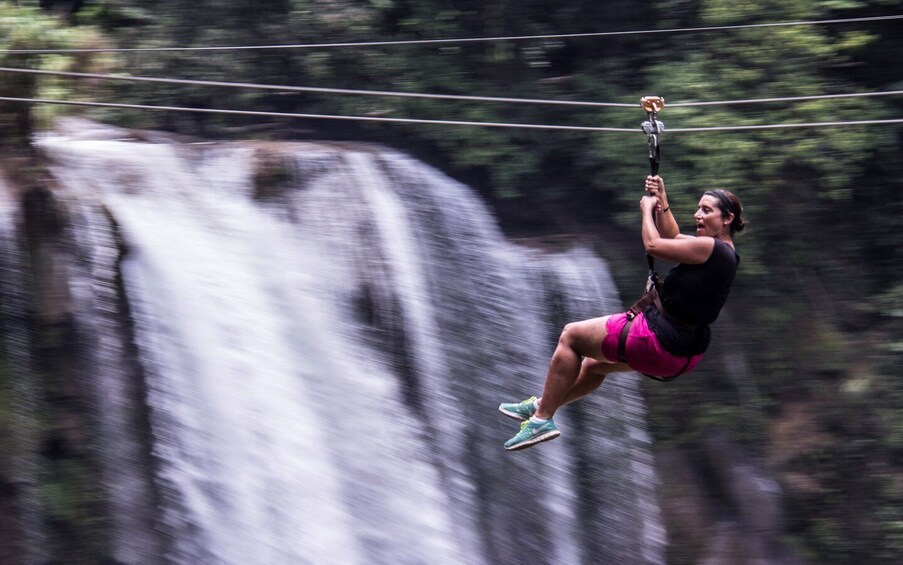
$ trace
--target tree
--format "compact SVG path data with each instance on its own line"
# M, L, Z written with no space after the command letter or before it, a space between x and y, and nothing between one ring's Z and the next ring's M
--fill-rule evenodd
M72 27L60 18L42 13L39 9L28 7L18 7L6 2L0 3L0 66L30 69L70 70L102 70L110 67L111 61L109 57L85 55L47 55L10 53L6 51L37 49L65 49L99 47L106 42L96 29L89 27ZM49 123L49 119L60 112L59 108L38 107L21 102L0 101L0 127L5 133L0 139L0 144L4 144L7 150L27 147L37 122ZM66 81L29 74L12 73L6 72L0 85L0 96L27 99L59 95L79 97L77 91L72 90Z

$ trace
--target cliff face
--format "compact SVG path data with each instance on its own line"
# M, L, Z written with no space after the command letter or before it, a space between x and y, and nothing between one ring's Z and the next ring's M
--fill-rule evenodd
M21 281L17 281L16 275L23 272L21 265L21 250L17 247L16 228L18 217L16 201L7 177L4 173L0 178L0 240L3 250L0 254L0 317L0 344L4 345L0 359L0 453L5 454L0 460L0 539L5 540L0 546L0 563L19 563L23 550L21 520L17 507L23 493L16 468L23 465L18 456L21 440L17 435L23 433L17 424L14 399L18 396L13 388L14 384L25 379L21 358L16 362L11 356L13 348L4 346L8 343L7 336L21 331L16 322L21 323L22 304ZM16 319L17 312L21 317Z
M92 563L109 552L104 533L107 516L98 465L93 403L86 387L68 277L70 257L64 233L67 222L65 211L55 198L48 175L33 158L18 158L4 162L0 171L2 214L2 258L0 262L0 290L3 307L0 342L4 356L0 368L3 408L0 412L0 449L6 454L0 467L0 502L3 506L0 537L6 540L0 557L7 563L41 563L66 556L66 562Z

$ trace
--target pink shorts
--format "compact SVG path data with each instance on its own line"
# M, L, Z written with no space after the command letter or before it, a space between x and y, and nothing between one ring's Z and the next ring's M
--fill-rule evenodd
M664 350L656 337L648 326L644 316L641 312L634 320L627 337L625 350L629 366L633 369L651 376L666 378L691 371L702 360L703 354L698 354L691 357L688 364L686 357L677 357ZM602 342L602 352L606 359L613 362L620 361L618 354L618 343L620 334L624 326L628 321L625 313L621 313L610 316L606 323L607 334Z

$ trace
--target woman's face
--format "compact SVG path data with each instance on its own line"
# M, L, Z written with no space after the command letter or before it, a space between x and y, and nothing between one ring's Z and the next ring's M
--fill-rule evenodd
M696 236L704 236L717 237L729 232L729 218L724 217L719 206L719 201L717 197L709 195L703 195L698 204L698 208L694 216L696 223Z

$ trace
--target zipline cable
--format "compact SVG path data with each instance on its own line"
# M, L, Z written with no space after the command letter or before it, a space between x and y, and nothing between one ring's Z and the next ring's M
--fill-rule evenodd
M309 92L313 93L416 98L483 102L556 105L591 107L618 107L636 109L636 103L593 102L546 99L538 99L421 93L297 86L171 78L62 71L57 71L11 67L0 67L0 72L18 73L109 80L202 86L283 91L288 92ZM669 109L685 107L785 102L864 97L890 96L903 94L903 90L857 93L835 94L736 100L689 102L668 104Z
M264 84L150 77L138 76L27 69L8 67L0 67L0 72L8 72L82 78L175 84L284 91L289 92L306 92L374 96L420 98L471 101L581 106L590 107L627 107L635 109L637 104L537 99L530 99L463 95L451 95L389 91L364 90Z
M620 128L531 124L462 121L452 120L438 120L373 116L354 116L275 112L206 108L193 108L173 106L162 106L120 103L111 103L30 98L0 97L0 101L97 107L152 110L240 115L295 118L345 120L420 124L457 125L530 129L561 130L595 132L625 132L636 133L636 128Z
M3 49L0 53L9 54L52 54L85 53L143 52L180 52L203 51L258 50L291 49L312 49L377 47L411 45L424 45L531 40L555 40L615 36L703 32L775 27L871 22L895 20L903 19L903 14L867 17L779 22L698 27L636 30L559 34L460 38L349 42L295 44L182 47L96 48L50 49Z
M759 130L789 128L821 127L842 126L868 125L891 124L903 123L903 118L895 119L857 120L849 121L812 122L804 123L768 124L737 125L731 126L690 127L684 128L668 128L668 134L675 133L700 132L729 131Z
M192 108L186 107L79 101L36 98L24 98L0 96L0 101L27 103L148 110L154 110L239 115L310 119L321 119L442 125L455 125L508 128L595 132L622 132L637 133L638 128L628 128L511 123L446 120L438 120L373 116L355 116L276 112L208 108ZM789 128L892 124L903 123L903 118L895 119L771 124L677 128L669 128L668 133L753 130Z
M893 91L882 91L859 93L816 95L751 99L728 100L716 101L708 101L673 103L669 103L669 108L695 107L704 106L729 105L762 103L781 102L788 102L831 99L885 96L899 95L903 94L903 90L897 90Z

